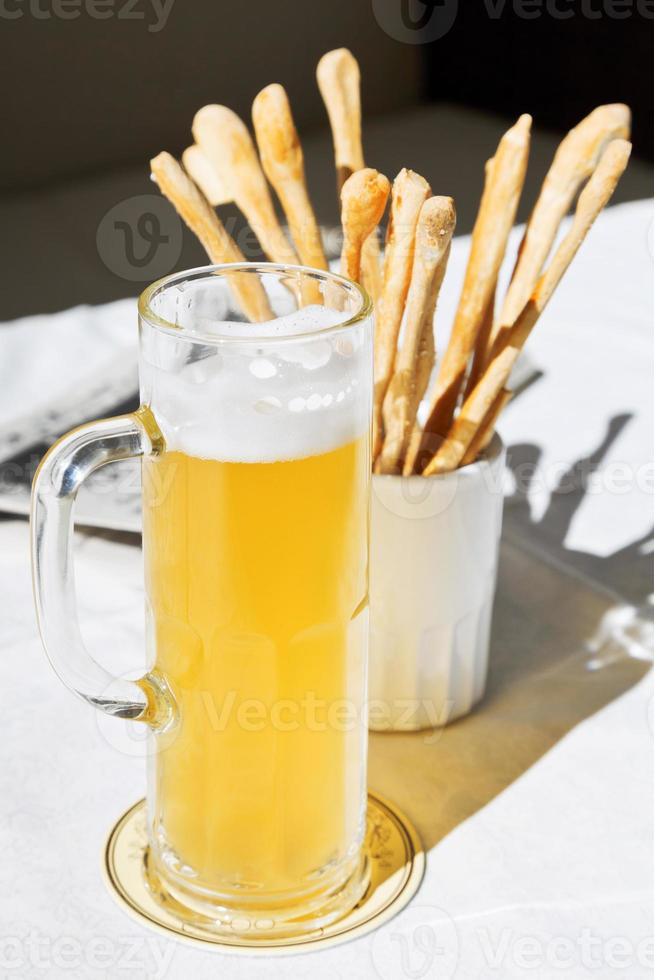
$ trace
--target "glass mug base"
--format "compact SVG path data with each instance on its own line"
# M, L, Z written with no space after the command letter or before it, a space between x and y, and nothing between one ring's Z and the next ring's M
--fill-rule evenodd
M307 935L323 929L346 915L357 906L368 890L370 882L370 860L364 848L330 879L319 887L291 896L268 897L264 900L253 896L246 900L241 896L220 896L195 889L186 881L175 880L159 866L150 848L145 851L143 871L147 886L154 899L162 906L171 908L182 921L199 925L220 935L246 938L249 943L260 942L264 945L272 940Z

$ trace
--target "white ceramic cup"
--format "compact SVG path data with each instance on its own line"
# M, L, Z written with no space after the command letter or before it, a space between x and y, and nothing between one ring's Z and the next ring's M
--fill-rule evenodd
M374 475L372 488L370 596L371 625L369 707L369 727L373 730L399 731L442 726L468 713L484 695L503 506L504 447L497 434L481 459L454 472L430 478Z

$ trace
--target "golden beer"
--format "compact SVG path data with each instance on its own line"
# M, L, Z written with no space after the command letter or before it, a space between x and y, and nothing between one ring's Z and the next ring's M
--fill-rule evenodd
M157 808L153 823L161 861L180 882L228 896L252 890L260 901L288 899L333 887L350 871L362 836L362 785L365 779L365 720L362 716L365 688L367 637L367 542L369 461L367 438L361 437L328 453L273 463L239 463L200 459L176 451L144 461L144 529L146 585L158 672L164 676L178 705L177 730L154 760Z

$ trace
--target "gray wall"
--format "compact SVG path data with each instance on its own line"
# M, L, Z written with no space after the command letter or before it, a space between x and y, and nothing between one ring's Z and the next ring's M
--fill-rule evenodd
M3 95L0 119L5 140L0 162L0 190L34 186L56 180L143 162L164 147L176 152L188 143L193 113L206 102L222 102L248 117L252 98L262 86L276 80L287 86L299 127L324 125L325 115L313 77L318 56L333 47L349 46L361 61L366 115L415 103L420 94L420 53L415 46L398 44L379 29L368 0L175 0L165 25L155 12L165 0L64 0L64 12L79 15L68 21L51 13L62 0L6 0L2 10L13 12L14 19L1 18L0 84ZM90 15L87 5L94 3L104 12L112 15L105 20ZM33 10L50 11L50 18L36 17ZM134 4L128 20L126 3Z

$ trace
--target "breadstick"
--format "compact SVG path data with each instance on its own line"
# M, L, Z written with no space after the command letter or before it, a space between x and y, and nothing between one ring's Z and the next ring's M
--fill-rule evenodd
M472 439L470 445L463 458L461 465L464 466L475 461L479 455L491 442L499 416L512 397L513 392L503 387L484 418L482 423Z
M412 473L420 473L422 469L419 457L421 449L423 432L417 418L410 436L407 452L407 459L408 463L406 463L403 472L403 476L406 469L406 475L410 475L408 471L410 468Z
M487 351L491 348L500 330L512 325L530 296L553 244L561 221L568 211L581 185L592 173L606 145L614 138L629 138L631 114L627 105L611 104L598 107L569 132L559 145L524 233L512 279L499 316L488 342Z
M403 475L407 476L416 472L417 460L421 444L422 430L417 420L417 412L428 386L436 360L434 337L434 310L432 309L431 318L425 317L423 336L424 338L425 352L419 351L414 371L415 381L415 393L413 401L410 405L410 416L408 420L407 433L403 448L403 457L400 461ZM450 250L448 246L436 276L436 281L434 290L436 300L438 296L449 258ZM393 428L390 417L391 408L389 396L393 388L392 380L384 405L384 421L390 432Z
M373 461L377 458L382 442L382 406L393 370L398 337L411 277L416 227L421 209L431 190L426 180L411 170L402 169L393 182L384 260L382 293L377 308L374 345L374 370Z
M342 207L341 216L343 231L343 245L341 257L341 271L343 275L359 283L361 272L361 254L363 243L377 225L383 214L390 190L390 184L387 178L374 169L365 168L352 174L344 184L341 194Z
M213 264L245 262L241 252L220 221L213 209L199 190L173 157L165 151L150 161L151 171L162 193L172 204L180 216L200 241ZM251 321L265 321L273 318L273 313L269 305L265 291L257 277L245 274L231 277L231 284L241 304L244 313Z
M183 151L182 162L185 169L195 183L213 207L232 202L231 198L212 165L198 145L194 144Z
M472 237L471 248L461 296L450 338L436 382L422 441L424 449L433 436L444 436L449 430L470 357L494 288L516 212L525 176L529 150L531 117L524 114L513 127L502 137L489 171Z
M384 404L385 440L378 460L380 472L393 473L402 467L418 406L426 388L435 362L433 322L435 309L446 268L452 236L456 221L454 202L449 197L431 197L421 207L416 233L414 257L406 308L406 324L402 346L397 356L395 370L388 387Z
M273 261L284 264L299 264L297 254L286 238L277 219L268 188L250 133L240 118L226 106L208 105L197 111L193 123L193 135L202 152L210 162L226 192L244 214L268 258Z
M490 338L493 328L496 299L496 290L494 288L484 315L474 348L470 371L466 383L464 398L472 391L481 376L486 363Z
M271 84L262 90L255 98L252 109L253 122L262 165L267 178L274 189L283 207L300 260L303 265L324 270L328 268L321 242L320 233L307 190L302 149L292 116L287 94L281 85ZM318 284L313 282L309 301L320 303L322 299Z
M535 290L512 327L507 332L505 340L498 338L492 351L488 366L479 382L465 402L446 439L424 470L425 476L450 471L460 465L487 413L504 386L526 340L597 217L612 195L629 159L632 144L619 138L609 144L579 198L571 226L556 251L548 267L538 280Z
M328 113L333 140L337 177L337 192L340 198L342 187L351 174L365 167L362 145L361 129L360 71L357 61L347 48L339 48L326 53L319 61L316 74L319 88ZM364 283L374 302L378 302L382 286L379 243L375 234L365 242L363 255Z
M337 173L337 190L340 197L343 185L352 173L364 167L361 136L360 71L357 61L348 49L340 48L326 53L319 61L316 73L318 84L329 118L332 133Z
M495 312L497 285L497 275L475 342L464 394L464 398L472 391L483 371L486 361L490 336L492 332ZM490 180L494 158L490 158L485 165L484 192L485 194Z
M362 251L363 284L369 293L374 303L378 303L382 288L382 277L379 241L377 237L377 230L376 227L364 243Z

